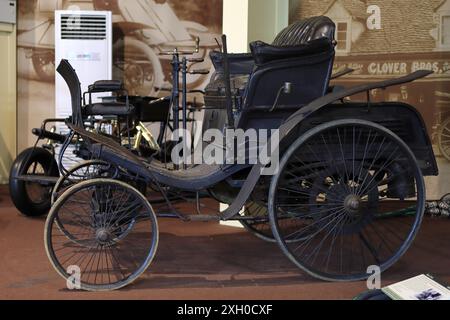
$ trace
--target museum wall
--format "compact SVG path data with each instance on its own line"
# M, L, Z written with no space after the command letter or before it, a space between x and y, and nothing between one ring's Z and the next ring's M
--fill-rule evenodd
M13 24L0 23L0 70L2 70L2 75L0 79L0 103L2 110L0 118L0 185L8 182L9 171L16 154L16 84L17 80L16 73L16 28Z
M170 56L158 56L159 52L173 48L163 45L169 42L177 44L200 36L200 51L197 56L207 57L209 51L217 47L215 38L220 37L222 25L222 0L84 0L80 1L70 0L28 0L19 2L18 25L18 152L34 143L34 139L30 132L32 128L39 127L44 118L54 117L55 111L54 81L55 77L54 44L54 10L111 10L113 14L113 78L123 80L130 94L162 96L168 95L170 87ZM188 78L189 88L203 88L210 76L194 75ZM161 39L160 43L156 43L147 37L145 30L150 30L157 27L168 39ZM195 65L196 69L212 68L209 59L205 59L205 63ZM175 34L188 34L188 39L176 38ZM140 22L143 28L130 32ZM166 19L174 13L176 18ZM149 46L152 54L147 51Z
M321 15L329 16L336 24L337 54L334 67L335 71L348 66L356 71L334 82L341 85L349 86L401 76L419 69L428 69L434 71L432 75L414 82L381 90L372 90L371 101L399 101L408 103L416 107L422 115L433 144L440 172L439 177L426 177L428 198L438 198L450 191L450 19L450 0L321 0L290 0L290 22L306 17ZM351 97L352 100L366 100L365 94Z

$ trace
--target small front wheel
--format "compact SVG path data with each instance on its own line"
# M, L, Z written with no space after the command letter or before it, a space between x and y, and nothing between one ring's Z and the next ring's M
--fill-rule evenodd
M155 213L146 198L137 190L124 182L108 179L99 178L81 182L71 187L59 197L52 207L46 221L44 238L47 255L53 266L59 274L77 288L92 291L102 291L118 289L129 284L138 278L150 265L155 255L158 243L158 226ZM68 234L77 237L75 242ZM73 272L77 273L78 277L74 276Z

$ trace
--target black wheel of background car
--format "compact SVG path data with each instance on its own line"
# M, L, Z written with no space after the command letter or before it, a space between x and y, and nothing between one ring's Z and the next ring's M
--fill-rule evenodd
M130 185L120 181L100 178L81 182L73 186L60 196L51 209L45 224L45 244L47 255L57 272L68 281L71 281L73 269L79 271L79 289L94 291L101 291L118 289L129 284L138 278L150 265L155 255L158 243L158 227L156 217L151 205L141 193ZM73 235L77 235L78 239L75 243L62 232L59 225L61 225Z
M59 177L59 172L57 163L52 154L48 151L39 147L27 149L20 153L13 163L10 172L9 188L12 201L18 210L24 215L34 217L46 214L50 208L51 204L51 197L52 185L45 184L37 182L25 181L17 178L23 175L32 175L37 178L41 177Z
M126 37L117 41L114 45L114 49L115 55L113 67L114 78L120 79L124 79L125 87L130 95L143 96L150 96L155 94L155 88L163 86L164 76L161 64L158 57L151 47L144 43L131 37Z
M242 216L253 219L243 220L238 220L243 227L248 231L252 233L257 237L268 242L275 242L269 223L267 205L260 199L254 199L261 197L256 197L257 192L254 192L251 197L246 203L239 214ZM232 204L240 189L233 188L226 182L222 181L208 189L209 194L218 202L226 204Z
M254 217L254 219L244 220L239 220L242 226L248 231L252 233L257 237L268 242L276 242L272 234L268 217L267 205L258 200L253 199L248 201L240 213L243 216L250 217ZM226 113L222 110L209 110L205 110L202 125L202 135L209 129L214 128L224 128L227 122ZM220 182L208 190L212 197L221 203L231 204L240 190L232 188L225 182ZM204 141L204 146L206 147L208 143Z
M319 125L304 134L293 143L283 155L278 173L272 178L269 193L269 216L273 234L285 255L300 268L313 276L324 280L337 281L361 280L368 277L367 268L372 265L379 266L382 272L399 259L411 244L419 228L425 210L425 188L422 174L412 151L397 135L382 126L363 120L347 119L333 121ZM279 223L287 220L297 220L293 227Z
M36 73L41 80L47 82L53 82L55 78L55 59L53 51L47 50L36 50L33 52L32 59L33 67Z
M248 231L252 233L257 237L265 241L270 242L275 242L271 229L269 222L267 206L257 202L258 201L248 201L245 205L241 213L243 216L250 217L255 217L251 220L240 220L240 222L244 227Z
M441 124L438 129L438 144L439 150L442 156L449 161L450 161L450 117L445 120Z
M254 199L247 202L241 212L242 215L248 217L252 217L255 219L244 220L240 220L241 223L247 231L249 231L259 238L265 241L270 242L276 242L276 239L274 238L269 220L269 215L268 210L267 203ZM279 219L278 223L284 227L294 228L300 221L289 219ZM289 243L299 241L302 239L287 239L286 241Z

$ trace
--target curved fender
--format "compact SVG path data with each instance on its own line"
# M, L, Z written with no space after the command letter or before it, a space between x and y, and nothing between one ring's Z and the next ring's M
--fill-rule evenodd
M333 102L358 93L367 91L378 88L385 88L391 86L414 81L414 80L425 77L433 73L433 71L425 70L419 70L405 76L393 79L367 84L352 87L335 92L330 93L315 100L300 109L289 117L279 128L279 137L280 141L284 138L288 136L291 131L297 127L303 120L313 113ZM244 205L253 190L261 175L264 165L260 164L256 164L252 168L248 176L239 193L231 205L221 213L225 220L231 218L239 212ZM267 154L267 146L263 148L263 154Z

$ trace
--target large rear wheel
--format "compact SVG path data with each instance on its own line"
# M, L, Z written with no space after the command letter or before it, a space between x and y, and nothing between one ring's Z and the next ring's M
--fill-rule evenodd
M278 173L272 179L269 194L269 215L272 231L279 245L288 258L308 274L321 279L336 281L361 280L368 277L368 266L377 265L382 272L399 260L411 244L419 228L424 213L425 191L423 177L414 155L406 144L395 134L382 126L363 120L348 119L333 121L319 125L298 138L283 155Z

